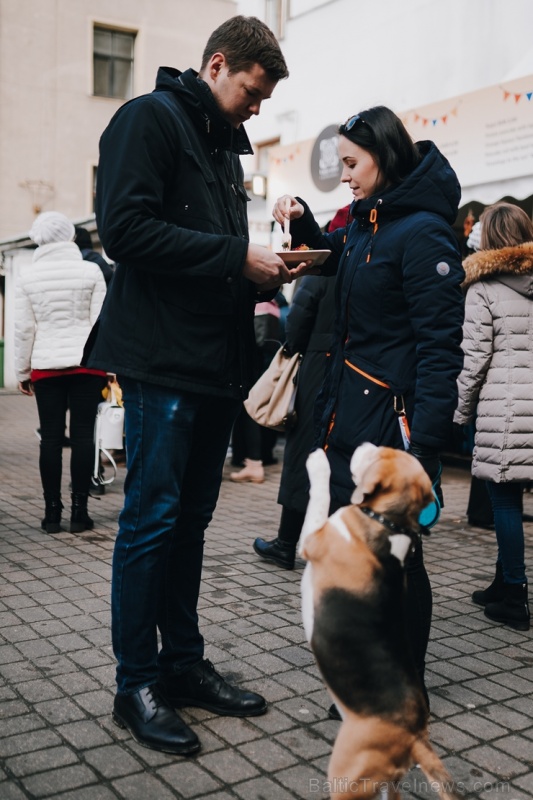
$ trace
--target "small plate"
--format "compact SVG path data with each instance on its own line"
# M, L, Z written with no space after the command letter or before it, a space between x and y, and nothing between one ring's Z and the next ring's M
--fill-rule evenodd
M326 260L331 253L327 248L323 250L303 250L299 251L295 250L287 251L279 251L276 253L284 262L288 266L295 266L304 261L312 261L312 266L319 266Z

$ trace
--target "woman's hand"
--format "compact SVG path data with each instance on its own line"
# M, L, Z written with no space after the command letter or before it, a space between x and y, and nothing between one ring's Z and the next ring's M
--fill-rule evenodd
M302 217L304 212L304 208L302 204L298 202L295 198L289 195L284 195L277 199L272 212L273 217L279 224L283 226L285 219L293 220Z
M18 387L20 392L28 396L33 396L33 392L31 382L29 379L24 381L19 382Z

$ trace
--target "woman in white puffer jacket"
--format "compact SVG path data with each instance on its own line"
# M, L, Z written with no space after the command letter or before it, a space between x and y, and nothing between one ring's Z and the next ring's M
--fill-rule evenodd
M106 293L106 285L100 268L92 262L84 261L80 250L74 242L75 228L68 218L58 212L45 212L36 218L29 235L38 246L34 253L32 263L22 268L16 288L15 323L15 366L21 392L27 395L35 394L39 415L41 440L39 466L45 501L45 516L40 526L48 533L60 532L61 510L62 449L67 410L70 414L71 468L72 500L70 531L77 532L92 528L93 524L86 510L94 459L94 425L98 404L102 399L101 391L106 382L106 373L80 367L84 346L90 331L99 314Z
M495 579L487 589L475 591L472 596L474 602L485 607L485 616L519 630L528 630L530 625L527 582L524 559L524 538L522 516L522 499L524 484L533 480L533 223L526 213L516 205L500 203L487 209L481 216L481 249L463 262L466 277L463 286L467 288L463 344L465 357L464 366L458 380L459 404L453 421L462 425L472 422L477 410L475 442L472 463L472 475L487 482L493 510L498 550Z

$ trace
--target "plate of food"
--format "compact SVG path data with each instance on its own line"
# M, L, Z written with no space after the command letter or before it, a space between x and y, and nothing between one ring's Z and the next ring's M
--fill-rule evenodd
M291 250L285 249L277 252L277 253L287 266L296 266L304 261L312 261L312 266L319 266L326 260L331 253L331 250L327 249L319 250L313 250L304 245Z

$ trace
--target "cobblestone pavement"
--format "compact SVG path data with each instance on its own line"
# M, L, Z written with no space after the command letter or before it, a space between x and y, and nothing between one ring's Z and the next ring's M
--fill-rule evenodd
M339 723L327 719L329 700L304 639L299 604L301 566L292 573L260 563L250 547L255 535L275 536L280 512L276 500L281 465L268 467L265 484L234 485L227 479L231 467L227 464L218 508L208 532L200 614L209 657L225 675L266 695L271 707L266 715L248 720L218 717L198 709L183 714L202 740L202 751L193 758L172 757L140 747L110 720L114 688L114 660L110 644L109 590L111 553L122 496L123 467L106 496L89 502L96 529L77 536L66 532L51 536L41 533L42 500L38 471L37 417L34 400L3 390L0 401L0 800L55 797L64 800L167 800L175 798L274 800L326 798L326 764ZM465 512L470 478L464 469L447 467L444 474L445 510L426 546L426 559L434 592L434 612L427 678L431 701L431 738L461 791L469 798L520 800L533 797L533 636L490 623L469 599L472 590L489 582L495 559L494 534L467 526ZM437 797L416 768L401 783L403 797ZM528 562L533 564L533 524L526 524ZM533 511L533 495L525 495L525 511ZM63 491L68 498L68 474ZM66 467L70 451L63 450Z

